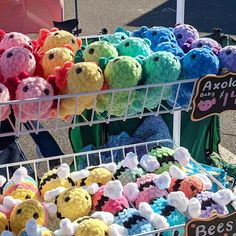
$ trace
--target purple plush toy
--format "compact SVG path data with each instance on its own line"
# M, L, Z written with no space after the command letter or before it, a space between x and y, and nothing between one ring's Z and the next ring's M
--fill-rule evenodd
M223 71L227 71L236 72L236 46L226 46L221 50L219 54L220 66Z

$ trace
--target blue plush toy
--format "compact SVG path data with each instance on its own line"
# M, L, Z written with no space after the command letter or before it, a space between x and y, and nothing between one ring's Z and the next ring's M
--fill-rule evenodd
M151 43L148 39L144 39L132 37L129 37L121 42L117 47L117 48L119 55L125 56L136 57L140 56L145 57L149 56L152 52L150 48Z
M218 74L219 72L219 67L220 65L218 57L207 47L203 47L201 48L197 48L193 49L190 51L180 60L181 64L181 73L179 79L189 79L200 78L208 74ZM190 100L193 88L193 83L190 83L186 84L181 84L176 102L176 106L183 106L185 107L189 105ZM169 100L169 104L172 106L174 105L178 89L178 86L173 86L173 92L172 96Z
M158 44L165 42L172 42L177 43L177 42L172 29L161 26L155 26L151 28L149 28L145 26L144 26L137 30L132 33L132 36L137 37L146 38L150 40L151 42L151 49L154 50Z

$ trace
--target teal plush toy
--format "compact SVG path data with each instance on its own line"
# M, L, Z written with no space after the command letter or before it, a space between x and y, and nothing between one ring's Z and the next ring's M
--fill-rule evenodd
M103 57L100 61L100 67L105 68L104 72L105 80L109 88L109 89L120 88L126 88L136 86L141 79L142 73L142 67L140 63L135 59L131 57L127 56L120 56L116 58L109 61L109 60ZM98 96L97 108L97 112L100 113L107 111L112 115L120 116L124 115L127 109L128 98L130 97L130 104L133 100L133 93L131 93L129 97L129 92L117 92L113 97L111 93L104 94ZM113 102L111 103L112 98Z
M160 51L161 52L156 52L142 60L143 74L144 85L153 84L158 84L163 83L172 82L177 80L181 71L181 66L179 61L172 53L168 52ZM161 97L164 99L168 99L171 94L172 88L171 86L166 86L163 91L163 86L159 86L161 87L149 88L146 98L145 107L149 109L153 109L157 106L160 101ZM146 93L146 89L138 89L135 94L135 99L131 107L135 113L139 112L143 110L143 105Z
M118 53L116 49L111 43L104 41L97 41L90 44L86 47L84 47L76 52L75 61L76 63L84 61L87 62L94 62L98 63L100 58L103 57L112 57L114 58L118 56Z
M151 44L150 40L133 37L129 37L121 42L117 47L117 48L119 55L134 57L136 57L140 56L145 57L149 56L152 52L152 51L150 48Z

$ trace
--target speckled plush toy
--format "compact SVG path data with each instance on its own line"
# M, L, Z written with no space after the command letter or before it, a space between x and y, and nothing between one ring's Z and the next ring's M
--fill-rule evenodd
M55 73L55 68L58 66L63 67L64 63L69 62L73 62L74 60L74 54L72 50L66 47L57 47L59 48L54 48L50 49L44 53L42 57L41 62L42 67L45 78L46 78L50 75L56 74Z
M168 172L164 172L164 173L160 175L152 174L147 174L138 178L136 182L134 183L128 183L128 184L124 186L124 194L129 201L133 203L137 208L141 202L150 202L155 198L167 196L167 194L168 194L166 189L169 187L170 183L171 180L169 175Z
M45 52L52 48L63 47L67 45L73 46L72 47L74 51L79 50L82 45L82 40L78 37L77 37L70 33L66 31L57 29L58 28L52 28L51 30L43 29L40 30L39 35L38 42L39 46L38 51L41 52Z
M219 60L215 54L207 47L203 47L201 48L197 48L193 49L186 54L181 60L181 73L179 79L198 79L208 74L218 74L219 72L220 65ZM174 86L172 96L169 100L170 105L173 106L176 100L176 106L188 106L189 104L193 88L193 83L189 83L187 84L181 84L178 95L177 100L176 99L178 88L178 86Z
M142 73L142 67L138 61L131 57L127 56L121 56L109 61L104 58L100 60L101 67L105 67L104 76L109 88L111 89L118 88L127 88L131 87L136 86L141 79ZM101 113L108 110L111 115L121 116L125 114L127 110L128 98L130 105L134 97L132 92L129 97L129 92L120 92L115 94L114 94L112 102L113 106L111 106L112 93L103 94L98 96L98 100L96 108L97 113Z
M10 100L10 96L8 88L4 85L5 84L0 83L0 102L8 102ZM8 105L0 105L0 121L2 121L6 119L7 119L10 114L10 106Z
M187 212L189 202L188 198L186 198L184 193L182 192L174 192L169 194L167 198L159 198L155 199L150 203L151 207L155 213L157 213L163 216L167 219L167 221L171 227L179 225L184 224L186 223L188 219L183 213ZM184 231L182 228L174 231L172 230L162 233L165 236L179 235L183 235Z
M16 100L21 100L35 98L42 98L52 96L54 95L54 90L52 86L48 81L41 77L29 77L22 80L17 87L15 97ZM28 102L26 103L13 105L14 114L17 119L22 122L26 122L28 120L44 120L50 118L51 114L51 110L53 103L53 99L43 101L39 102Z
M63 187L68 188L76 185L76 183L71 179L70 174L70 168L67 164L63 163L60 167L50 170L44 174L40 181L39 185L39 189L42 196L43 198L47 191L55 189L58 187Z
M177 150L170 149L172 148L157 146L159 147L155 147L150 150L149 153L151 157L155 157L159 164L155 170L148 172L153 172L157 174L160 174L166 171L168 172L171 166L174 165L179 166L177 167L182 168L188 164L190 159L190 155L187 149L186 149L182 147L175 149Z
M123 186L131 182L135 182L137 179L138 178L145 174L145 172L144 170L139 164L138 158L136 154L131 152L129 153L127 153L125 159L118 164L116 172L114 174L114 178L119 180L122 184Z
M101 186L92 196L93 208L93 210L98 211L104 211L109 212L113 214L115 214L125 208L128 208L129 206L128 200L126 198L122 193L123 192L123 188L120 182L121 181L116 180L114 181L109 181L105 186Z
M228 214L228 211L226 205L227 205L235 198L231 190L229 189L223 189L225 190L220 190L215 193L211 192L205 191L201 193L197 194L195 198L190 199L189 204L189 213L192 218L208 218L212 216L212 212L215 211L220 215L224 215Z
M110 43L105 41L98 41L90 44L87 47L80 50L76 52L75 61L75 62L79 62L83 61L88 62L94 62L98 63L100 58L102 57L115 58L118 56L117 48Z
M120 56L126 56L135 57L133 58L140 56L146 57L150 55L152 52L150 48L151 42L147 39L143 39L134 37L130 37L122 41L117 47L118 52Z
M28 49L20 47L14 47L8 49L1 55L0 60L0 69L1 73L4 78L4 81L7 81L8 78L17 77L23 72L27 73L30 77L34 74L36 66L36 61L34 56Z
M86 190L81 187L71 187L66 189L63 187L58 187L45 193L44 198L46 202L50 202L54 201L55 206L56 210L57 210L56 215L58 219L68 218L72 221L73 221L80 217L86 216L91 212L92 206L92 202L90 194Z
M188 39L192 39L195 40L199 38L199 34L197 30L192 26L187 24L176 24L176 26L174 28L174 34L180 47L182 48L184 44Z
M160 43L167 42L176 42L175 35L174 37L173 31L171 28L167 28L162 26L155 26L151 28L145 27L147 26L142 26L141 28L137 30L132 33L132 36L137 37L146 38L150 40L151 42L151 48L154 52L155 50L155 49Z
M2 192L2 197L10 196L16 199L24 200L29 199L35 199L37 200L39 196L39 192L38 188L37 183L32 177L28 176L27 169L23 167L21 167L16 170L11 178L4 186Z
M220 51L219 56L220 63L220 67L223 73L224 72L236 72L236 62L235 64L236 58L236 46L226 46Z
M177 80L181 71L180 62L172 53L168 52L157 52L147 57L141 62L143 69L144 85L153 84L158 84L170 82L173 82ZM161 98L164 100L168 98L171 94L172 86L166 86L163 91L163 87L162 87L151 88L148 90L147 97L146 94L146 89L141 89L136 91L135 98L133 103L131 107L134 111L139 112L143 110L144 102L146 96L145 107L149 109L154 109L159 103Z
M74 64L69 62L65 63L63 68L58 68L56 72L56 84L60 90L60 94L64 95L65 94L77 94L83 92L87 92L99 90L103 88L104 79L102 71L97 64L90 62L82 62ZM64 118L74 114L80 114L86 109L90 109L94 107L94 102L95 96L89 95L91 96L80 96L77 101L73 98L62 98L60 101L59 117Z

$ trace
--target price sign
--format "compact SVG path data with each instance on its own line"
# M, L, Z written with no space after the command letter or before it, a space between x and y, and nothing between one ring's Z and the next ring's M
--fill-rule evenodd
M194 121L198 121L203 119L209 116L215 115L227 110L236 110L236 73L228 73L223 75L218 76L214 75L209 75L204 77L197 82L196 90L195 95L193 101L193 108L191 118Z
M212 236L236 236L236 212L233 213L228 215L222 216L218 215L211 217L213 218L205 219L194 219L188 222L185 227L185 236Z

